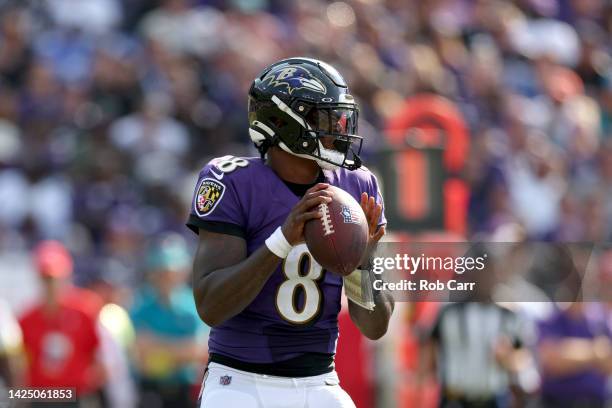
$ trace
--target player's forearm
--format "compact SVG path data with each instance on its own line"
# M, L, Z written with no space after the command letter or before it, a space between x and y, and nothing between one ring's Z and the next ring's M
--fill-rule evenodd
M543 368L550 374L557 375L564 375L584 371L584 370L596 368L599 362L602 358L598 355L598 351L591 340L585 339L569 338L555 342L546 342L540 346L540 357Z
M209 326L215 326L220 324L244 310L257 296L280 262L280 258L275 255L264 245L248 257L239 263L230 267L218 269L206 274L194 282L194 294L199 315Z
M532 363L532 357L527 349L522 348L513 351L509 355L509 357L506 362L505 367L508 371L514 374L517 374L527 367L528 365Z
M374 291L373 298L375 306L373 311L368 310L349 300L349 313L352 320L362 333L364 335L370 339L375 340L380 338L386 333L391 315L394 309L394 300L391 294L386 291ZM363 265L371 265L371 260L378 246L378 240L369 243L361 263ZM369 266L365 266L360 269L368 270Z
M387 331L390 318L394 309L394 301L392 296L388 293L383 291L376 294L374 298L375 302L375 307L372 312L356 304L349 300L349 312L351 319L363 334L365 336L372 340L376 340L382 337Z

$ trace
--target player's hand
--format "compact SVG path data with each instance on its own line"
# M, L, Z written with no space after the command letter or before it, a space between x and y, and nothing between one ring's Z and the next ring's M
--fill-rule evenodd
M381 239L385 232L385 226L378 227L378 223L382 212L382 205L376 203L375 198L364 192L361 196L361 206L366 216L369 232L368 242L375 244Z
M333 193L327 189L329 185L325 183L318 183L307 191L299 202L294 206L281 228L284 236L292 246L304 241L303 235L304 229L304 225L308 220L319 218L322 216L317 207L321 204L332 202Z
M364 256L360 264L361 266L366 265L379 240L380 240L385 233L385 225L378 227L378 223L382 212L382 205L376 203L375 198L364 192L361 196L360 204L366 216L368 227L368 242Z
M509 366L509 360L512 353L514 349L511 342L509 338L505 336L500 336L494 344L492 349L494 358L498 363L501 366L505 368Z

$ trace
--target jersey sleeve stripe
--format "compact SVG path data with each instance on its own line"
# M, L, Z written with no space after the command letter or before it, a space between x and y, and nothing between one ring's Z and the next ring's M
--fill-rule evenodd
M241 226L234 224L226 222L216 221L205 221L193 214L191 214L186 224L191 230L197 234L199 229L200 228L210 232L218 233L236 236L242 238L246 238L246 231Z

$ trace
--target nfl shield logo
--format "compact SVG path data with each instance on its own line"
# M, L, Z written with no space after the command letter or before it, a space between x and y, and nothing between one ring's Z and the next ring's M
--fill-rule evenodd
M231 382L232 377L227 375L225 375L220 377L220 385L226 386L230 384Z
M360 220L357 214L354 210L349 207L345 205L342 205L341 214L343 218L344 223L351 223L358 224Z

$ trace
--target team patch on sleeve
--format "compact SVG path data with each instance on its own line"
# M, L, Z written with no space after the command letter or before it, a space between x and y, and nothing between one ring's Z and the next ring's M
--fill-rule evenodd
M226 188L224 184L211 178L203 178L198 187L194 205L196 213L200 217L208 215L217 205L221 200Z

